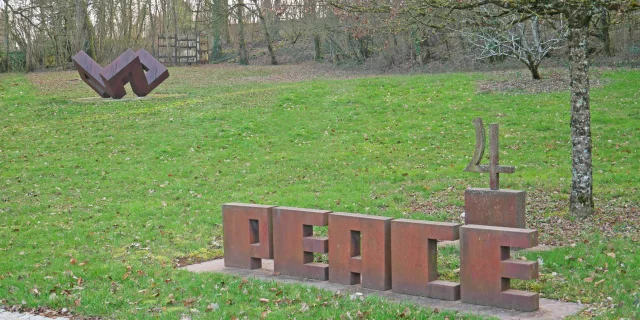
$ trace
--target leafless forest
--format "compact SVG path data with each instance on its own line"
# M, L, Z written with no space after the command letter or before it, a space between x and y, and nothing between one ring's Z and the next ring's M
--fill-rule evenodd
M343 65L358 65L377 70L401 69L464 70L520 65L529 69L533 78L539 78L538 66L562 64L567 54L567 22L560 16L521 19L521 15L505 15L483 20L458 14L453 22L445 20L439 12L422 6L420 2L402 1L395 2L351 1L327 2L320 0L204 0L0 0L1 24L0 71L31 71L72 67L70 57L82 49L104 66L128 48L145 48L166 64L175 65L229 62L245 64L288 64L314 60ZM638 12L623 15L604 9L591 20L589 31L589 56L596 63L620 66L637 64L640 59L640 16Z

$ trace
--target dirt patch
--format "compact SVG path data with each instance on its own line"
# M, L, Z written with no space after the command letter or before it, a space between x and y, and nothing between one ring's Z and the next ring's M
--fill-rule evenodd
M570 83L569 72L565 69L548 69L541 71L542 79L538 80L533 80L527 70L520 70L500 71L488 73L490 79L480 81L476 84L477 88L477 93L523 93L527 94L538 93L545 93L567 91ZM601 78L601 73L597 70L590 72L590 84L592 88L602 87L607 81Z

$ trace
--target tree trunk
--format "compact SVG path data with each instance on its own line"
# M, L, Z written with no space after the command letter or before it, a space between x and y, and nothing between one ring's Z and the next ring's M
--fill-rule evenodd
M151 29L152 40L151 44L152 48L152 54L157 57L159 55L156 51L156 43L157 39L156 30L156 26L154 20L154 13L152 10L152 5L151 0L148 0L147 3L149 12L149 16Z
M228 1L224 0L219 1L219 2L221 6L221 12L220 12L222 19L222 30L224 38L227 44L231 44L232 43L231 34L230 36L229 15L229 5Z
M178 65L179 60L178 55L178 22L176 6L176 0L172 1L172 6L174 22L174 51L174 65Z
M238 63L244 65L249 64L247 50L244 35L244 23L243 19L244 11L244 0L238 0L238 4L236 9L237 15L238 37Z
M536 63L530 63L532 64L527 64L527 67L531 73L532 79L536 80L540 80L541 78L539 71L539 65L534 64Z
M221 40L221 35L223 31L224 27L223 23L225 23L224 15L228 15L227 11L223 10L224 8L221 3L222 0L213 0L212 5L212 16L213 20L211 24L212 29L213 41L211 53L209 57L210 62L214 62L218 61L221 57L222 53Z
M200 43L201 41L198 29L198 22L201 4L201 0L198 0L197 2L195 16L194 28L194 32L196 48L196 63L200 63L201 59L201 55L200 50L201 50Z
M321 42L320 35L317 33L315 33L313 37L314 39L314 49L315 57L314 57L316 61L322 61L323 59L321 49Z
M256 8L255 13L257 14L258 18L260 21L263 28L263 32L264 32L268 50L271 59L271 63L272 65L276 65L278 64L276 58L275 53L272 46L271 39L271 35L270 35L266 19L262 12L257 0L251 0Z
M83 0L75 0L76 18L76 46L75 51L85 50L85 46L87 41L87 34L85 25L86 15L85 17L86 11L85 4Z
M592 189L593 184L592 169L592 149L591 130L589 84L587 49L589 19L585 15L577 14L569 20L569 45L571 105L571 130L572 152L572 181L570 197L570 214L579 217L585 217L593 214L594 208Z
M608 10L604 9L602 14L601 21L601 39L603 43L603 50L606 56L612 57L615 55L613 46L612 45L612 41L610 35L610 30L611 20L610 15Z
M5 17L5 39L6 55L5 60L6 58L6 72L10 72L10 51L9 32L10 28L9 23L9 6L8 1L10 0L5 0L5 11L4 9Z

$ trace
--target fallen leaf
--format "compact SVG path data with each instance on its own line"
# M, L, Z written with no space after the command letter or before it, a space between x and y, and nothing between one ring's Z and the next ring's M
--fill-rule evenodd
M189 307L191 306L195 303L196 299L194 298L189 298L184 301L183 300L183 304L185 307Z
M75 265L77 262L78 261L74 258L71 258L70 263L70 264Z
M586 277L588 278L583 279L584 282L589 283L593 282L593 278L591 277Z
M616 254L612 252L608 252L610 253L607 253L607 257L608 256L612 258L615 258L616 256Z
M205 311L208 312L210 312L215 311L219 309L219 305L216 303L212 303L208 305Z
M269 299L264 298L260 298L259 301L263 303L268 303L269 301Z

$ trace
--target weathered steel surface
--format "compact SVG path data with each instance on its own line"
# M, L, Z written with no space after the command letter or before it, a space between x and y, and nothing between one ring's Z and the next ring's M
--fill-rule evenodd
M391 288L391 260L390 223L393 218L347 213L329 213L329 262L330 266L329 281L351 285L361 283L362 287L380 290L387 290Z
M262 264L261 259L273 259L272 214L273 206L251 204L229 203L222 206L223 222L223 233L225 266L246 269L254 269L261 268Z
M274 268L275 272L293 276L323 280L328 280L329 272L329 264L314 262L314 253L328 253L328 237L314 236L313 231L313 226L327 226L329 211L281 207L273 208L273 220Z
M120 99L126 95L126 91L124 85L130 82L134 93L143 93L147 90L146 85L143 85L146 81L140 60L136 53L132 50L128 49L111 63L100 73L106 89L110 96L115 99ZM135 78L144 80L142 81L130 81Z
M525 216L526 192L517 190L492 190L484 188L470 188L465 191L465 224L470 224L518 228L525 228Z
M161 83L169 77L168 70L144 49L140 49L138 52L128 49L108 66L103 68L99 65L85 53L82 50L72 57L72 59L82 79L86 83L103 98L111 97L118 100L126 95L126 91L124 87L127 83L131 84L132 89L137 96L142 97L147 95Z
M484 155L485 150L486 138L485 131L482 119L478 117L473 120L473 122L475 129L476 147L475 145L474 154L470 162L464 171L469 172L483 172L480 167L480 163Z
M94 90L99 95L104 98L108 98L110 97L106 90L102 79L99 73L104 69L83 51L81 51L72 57L72 60L82 80Z
M539 308L539 294L535 293L515 290L510 289L510 278L516 278L527 280L538 278L538 268L537 261L519 261L510 259L510 247L529 248L538 245L538 235L536 230L473 225L460 226L460 241L461 259L460 264L461 298L462 302L525 311L533 311Z
M495 190L499 190L499 173L515 173L515 167L511 166L499 166L499 128L498 124L490 124L490 165L481 165L480 163L484 154L485 144L486 138L482 119L479 117L473 120L476 131L476 147L474 151L474 154L469 164L464 171L469 172L488 172L490 177L490 189Z
M460 300L460 283L438 280L437 259L437 240L457 240L459 236L459 230L460 224L402 219L396 219L391 222L392 281L392 291L399 293L422 296L446 300Z
M139 49L137 53L143 68L146 72L145 76L146 78L147 92L143 94L144 95L135 93L139 96L145 96L152 91L165 80L169 77L168 69L152 56L150 53L143 49Z

